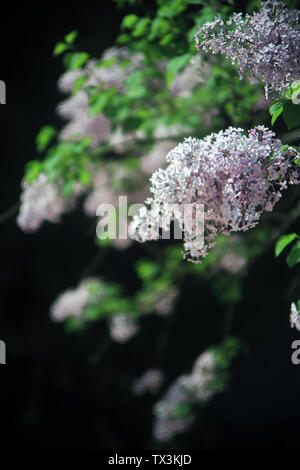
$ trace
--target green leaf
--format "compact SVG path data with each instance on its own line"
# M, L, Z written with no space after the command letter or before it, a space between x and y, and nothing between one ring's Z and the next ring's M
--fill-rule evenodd
M297 234L295 233L291 233L293 234L289 234L281 236L277 241L275 247L275 256L278 257L286 247L287 246L294 240L297 238L299 238Z
M31 161L26 164L25 177L26 182L30 184L31 183L38 177L42 170L42 162L41 162L37 160L33 160L35 161Z
M184 403L180 403L176 408L173 413L173 417L176 418L182 419L186 418L190 415L192 410L192 406L191 404L187 402L182 402Z
M160 40L159 45L164 46L168 45L169 44L173 41L174 37L174 34L173 33L169 33L167 34Z
M142 98L148 95L149 91L149 89L145 86L140 85L136 87L131 89L130 89L126 96L131 99L137 99Z
M75 80L72 90L72 94L76 94L82 87L87 80L88 78L89 77L84 75L79 77Z
M117 59L116 57L111 57L113 58L108 59L97 64L97 68L105 67L109 67L115 63L116 63Z
M65 67L69 70L75 70L80 68L86 63L89 58L89 54L88 54L84 52L77 52L73 53L68 53L68 54L64 56L64 63Z
M83 323L80 318L73 316L69 317L68 317L65 322L65 329L67 333L73 333L78 331L84 327Z
M130 42L131 39L129 35L124 33L122 34L120 34L117 39L117 43L121 45L125 44L129 42Z
M78 34L78 32L74 30L74 31L71 32L64 37L66 38L64 38L67 44L72 44L76 38Z
M140 37L144 35L148 29L149 23L150 23L150 19L148 18L141 18L137 23L133 31L132 36L136 38Z
M183 12L186 8L189 2L189 0L168 0L163 3L163 4L159 9L157 13L158 16L164 17L171 18L178 15Z
M130 88L134 88L143 84L145 77L142 71L143 70L137 70L133 72L127 77L125 84L125 86Z
M138 262L136 267L137 273L140 279L144 280L144 281L152 279L157 275L159 271L159 267L157 263L152 262L152 261L143 260L139 262Z
M95 241L96 245L103 247L107 247L107 246L111 245L112 241L108 236L105 238L101 239L97 237L96 236Z
M122 22L121 24L121 28L125 28L132 29L139 19L137 15L133 14L129 14L124 17Z
M64 52L69 49L69 46L66 44L62 42L60 42L56 44L54 48L53 55L56 56L60 55Z
M65 198L69 198L72 194L74 189L74 183L73 181L69 181L65 183L62 188L62 194Z
M56 134L56 130L51 126L44 126L39 132L36 138L36 142L37 150L40 152L44 151L50 142L54 137Z
M101 93L91 96L90 99L88 115L91 116L99 114L105 107L109 102L116 92L116 87L112 87L107 90L101 92Z
M294 267L300 260L300 241L298 241L292 248L289 253L287 257L287 262L289 266L290 267Z
M272 117L271 124L273 125L277 119L281 114L283 111L283 101L281 100L277 100L270 106L269 111Z
M275 125L274 124L279 116L282 114L282 110L283 109L279 110L272 115L271 124L271 125Z
M299 105L295 105L289 101L288 101L284 103L283 115L284 119L289 131L300 125L300 107Z
M81 169L79 173L79 181L84 185L88 185L91 181L91 176L90 172L89 172L85 169Z
M190 54L187 53L180 56L174 58L169 61L167 67L166 80L168 88L169 87L175 77L185 65L187 65L190 59Z
M86 136L79 141L81 142L77 142L78 150L80 151L77 153L81 154L84 150L90 146L93 140L94 139L90 136Z
M168 23L165 19L158 17L152 21L151 26L151 31L149 35L149 40L152 40L158 37L160 37L164 36L167 32L169 28L169 24Z
M94 321L100 319L102 315L103 317L103 311L102 313L99 307L99 304L91 304L84 308L82 314L84 318L85 319L89 321Z

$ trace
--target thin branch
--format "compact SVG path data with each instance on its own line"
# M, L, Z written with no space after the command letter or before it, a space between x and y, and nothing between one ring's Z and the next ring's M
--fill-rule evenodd
M0 223L2 223L6 221L12 217L17 214L19 207L20 203L19 202L14 205L1 214L0 215Z

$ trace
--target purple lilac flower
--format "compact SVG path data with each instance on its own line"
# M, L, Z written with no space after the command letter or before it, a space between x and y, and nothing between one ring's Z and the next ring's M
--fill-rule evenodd
M204 204L205 225L204 239L190 237L190 233L184 230L183 237L186 254L189 259L196 262L207 254L208 249L214 245L214 240L219 232L228 235L228 233L248 230L257 224L263 211L271 211L276 203L280 199L282 190L287 188L287 184L299 183L299 171L293 161L300 156L294 148L282 145L281 141L275 138L275 134L263 126L258 126L245 134L243 129L230 127L226 130L211 134L203 139L187 138L168 153L166 169L158 169L150 178L153 196L146 201L147 207L143 207L134 217L130 227L130 235L140 242L159 238L159 229L163 228L169 212L175 207L179 209L173 213L173 219L183 226L182 212L186 204L194 207L199 204ZM189 223L194 224L193 219Z
M197 49L211 50L213 54L220 53L231 59L232 63L238 63L240 79L249 71L251 72L250 81L257 82L259 78L266 84L266 95L268 88L278 91L286 89L292 82L300 78L300 43L299 10L288 10L282 2L274 1L263 2L260 11L252 15L239 13L234 13L230 19L225 22L218 16L213 22L209 22L200 27L195 36Z

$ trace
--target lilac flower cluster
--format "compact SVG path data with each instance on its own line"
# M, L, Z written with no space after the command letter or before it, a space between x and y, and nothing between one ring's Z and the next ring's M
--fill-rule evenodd
M20 209L17 219L17 223L22 230L26 232L32 232L38 229L45 220L54 223L59 222L61 215L72 208L76 198L82 192L82 187L77 185L71 198L67 199L61 195L61 189L59 185L51 182L45 174L41 173L36 180L29 184L25 181L22 182L22 189Z
M298 183L300 174L294 161L300 156L294 148L282 145L281 141L275 138L275 134L262 125L250 130L247 137L243 129L231 127L224 131L213 133L201 140L189 137L170 151L167 156L168 167L155 171L150 180L152 184L150 189L154 196L145 201L151 209L143 207L134 217L130 227L131 236L142 242L159 238L159 229L164 228L165 215L175 207L179 207L178 215L174 210L172 219L183 225L181 208L190 205L204 204L205 218L204 239L194 238L184 229L183 239L187 257L196 262L207 254L208 249L214 245L214 239L219 232L227 235L231 232L246 231L257 224L263 211L271 211L281 196L281 191L287 187L287 183ZM193 219L188 225L193 225Z
M151 289L149 290L142 291L137 300L138 309L142 315L146 315L155 311L156 314L160 316L168 316L172 311L175 302L178 296L178 289L174 286L170 286L158 287L151 285Z
M154 437L159 441L168 441L173 438L176 434L187 431L193 423L195 417L191 408L193 404L209 400L213 395L219 391L213 385L216 369L216 361L213 351L207 351L200 355L194 364L191 374L179 376L168 389L163 397L154 407L154 424L153 429Z
M121 92L124 93L124 84L129 75L140 67L143 60L142 54L136 54L132 55L126 48L110 48L102 55L102 62L108 62L113 61L110 65L102 67L94 60L89 61L83 69L66 72L61 78L58 83L59 90L65 93L71 94L76 81L80 78L85 78L84 87L69 97L58 106L57 111L62 118L69 121L60 134L61 140L67 140L71 138L82 138L87 136L92 137L92 147L96 147L102 143L107 141L118 150L122 150L122 143L130 138L136 137L143 137L144 133L136 132L131 136L125 135L119 128L113 133L111 131L111 122L101 113L94 116L88 116L88 96L85 90L88 87L104 84L104 90L114 86ZM175 77L170 90L173 96L186 96L199 84L203 82L208 72L207 67L194 57L194 61ZM155 87L160 88L164 86L164 80L159 80ZM166 64L162 63L157 65L164 73L166 68ZM130 64L125 67L121 64L126 62Z
M141 375L142 376L135 380L132 386L132 390L135 395L141 395L149 391L151 394L156 394L159 390L164 380L164 376L160 369L149 369Z
M208 79L210 72L210 65L206 62L199 56L193 56L186 67L176 75L170 87L170 91L173 96L180 97L188 97L195 88L199 85L203 83Z
M75 289L70 289L61 294L52 304L50 310L50 315L53 320L57 322L61 322L71 318L76 318L78 324L84 324L86 319L85 314L89 307L100 306L101 302L107 299L107 292L105 283L97 278L93 277L83 279ZM108 316L108 326L110 335L113 340L119 343L125 343L138 332L139 327L137 320L124 313L116 313L112 316Z
M58 83L59 88L62 92L71 94L74 85L79 77L87 77L83 88L72 95L60 104L57 109L58 114L63 118L69 121L60 134L61 140L67 140L74 137L82 138L88 136L93 138L91 147L95 147L103 143L108 141L111 135L111 122L101 113L94 116L88 116L88 95L84 89L88 86L98 86L103 83L105 89L115 86L119 90L128 76L140 63L142 58L141 53L130 58L130 53L126 49L120 48L112 48L105 51L102 57L102 61L116 61L107 67L98 67L96 61L92 60L88 62L85 68L78 70L66 72L61 78ZM120 66L122 62L130 59L129 66L125 67Z
M249 70L252 74L250 78L252 82L262 79L266 86L266 92L268 88L278 91L284 90L295 80L300 79L300 43L299 10L288 10L282 2L270 0L263 3L260 11L252 15L239 13L234 13L230 19L225 22L218 16L213 22L209 22L200 27L195 36L197 49L211 50L213 54L220 53L231 59L232 63L238 62L239 74L241 79Z
M117 314L109 318L108 321L109 330L111 338L116 342L121 344L125 343L138 333L139 327L137 320L125 314Z
M101 301L103 294L103 284L98 278L86 278L74 289L69 289L62 294L55 300L50 309L50 314L53 320L59 322L63 321L71 317L75 317L78 319L82 318L85 309L90 305Z

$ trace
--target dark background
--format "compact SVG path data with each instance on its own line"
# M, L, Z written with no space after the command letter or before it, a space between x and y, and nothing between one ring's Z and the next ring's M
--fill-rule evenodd
M67 335L62 326L51 323L48 315L49 305L60 292L76 284L95 254L90 222L79 210L64 217L63 223L56 225L45 224L36 234L23 234L15 224L15 215L0 225L0 338L7 343L7 365L0 366L1 426L5 431L1 446L11 449L151 449L151 396L136 398L130 391L130 381L156 362L154 345L164 326L164 321L154 318L144 319L141 333L126 345L112 345L105 351L105 326L97 325L78 335ZM231 386L202 410L191 432L176 438L171 448L194 449L299 449L300 387L300 367L291 364L291 342L299 337L299 332L290 329L288 321L289 300L285 290L292 276L283 259L274 261L273 245L264 257L258 260L246 278L245 297L239 306L233 322L233 332L248 344L248 352L234 362ZM117 34L123 13L116 10L113 2L101 0L97 3L56 3L9 7L1 28L1 61L0 78L7 84L7 104L0 107L1 151L2 157L0 214L18 202L25 163L36 158L35 136L43 124L60 125L55 113L55 106L61 98L55 84L63 70L60 59L52 56L53 46L67 33L75 29L79 31L78 48L95 56L112 44ZM187 279L176 308L177 314L169 332L169 339L164 356L157 361L167 374L167 383L183 372L189 370L194 359L203 349L221 339L222 309L210 294L207 283L195 284L195 279ZM109 252L97 272L105 278L123 282L130 292L137 286L131 263L144 249L135 247L126 252ZM300 223L290 229L300 231Z

